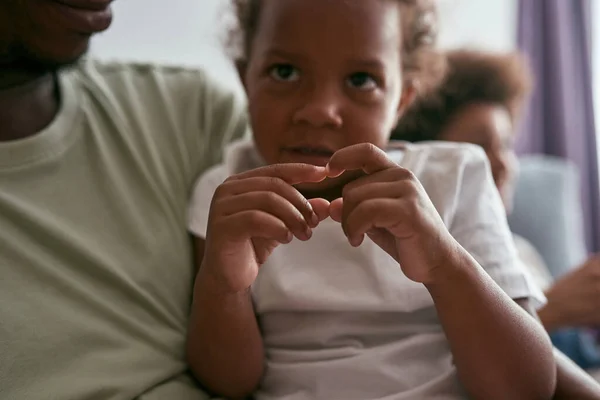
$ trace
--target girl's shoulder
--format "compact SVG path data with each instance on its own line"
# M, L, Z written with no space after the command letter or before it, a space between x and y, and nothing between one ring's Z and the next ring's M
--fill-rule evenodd
M389 157L400 166L409 170L414 174L427 193L438 212L449 228L455 220L457 212L465 207L472 207L476 209L489 208L494 209L489 213L501 215L504 213L493 179L486 154L480 147L471 144L431 141L433 142L409 143L403 142L394 144L387 151Z
M442 141L432 141L413 143L393 140L387 150L388 156L401 166L413 172L420 180L430 178L437 179L441 177L450 178L454 176L463 179L468 179L471 171L480 176L488 172L489 166L488 158L482 148L473 144Z

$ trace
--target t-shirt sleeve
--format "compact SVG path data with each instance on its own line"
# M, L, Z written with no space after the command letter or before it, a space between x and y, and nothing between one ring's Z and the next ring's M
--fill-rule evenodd
M221 165L213 168L208 171L200 177L194 186L188 209L188 229L190 233L197 237L204 238L206 237L210 207L215 192L219 185L224 182L227 177L225 167Z
M507 221L504 207L493 180L486 155L482 150L473 146L465 149L461 171L462 173L457 194L455 213L449 228L451 234L476 260L505 292L513 299L529 298L536 308L545 303L545 298L539 287L533 283L531 278L519 260L511 233Z
M244 99L229 88L224 86L210 75L206 73L198 117L200 134L198 138L204 142L200 144L202 157L196 168L196 179L208 168L222 161L224 148L230 143L249 134L249 128L246 108Z

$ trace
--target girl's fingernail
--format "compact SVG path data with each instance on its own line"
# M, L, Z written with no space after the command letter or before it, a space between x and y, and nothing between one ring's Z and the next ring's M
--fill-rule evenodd
M315 227L318 225L319 221L319 217L313 212L313 213L310 218L310 222L314 228Z
M307 226L304 233L305 235L305 239L308 240L312 237L312 232L311 228Z
M344 172L343 170L339 171L332 170L328 164L327 169L327 176L331 178L335 178L339 176Z
M352 237L354 238L350 238L350 243L353 247L357 247L361 245L362 243L362 238L360 237Z

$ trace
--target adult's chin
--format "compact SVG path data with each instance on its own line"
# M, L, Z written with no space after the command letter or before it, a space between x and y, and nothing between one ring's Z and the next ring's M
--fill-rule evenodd
M27 58L45 65L58 67L64 65L72 64L87 52L92 36L109 28L113 18L109 0L104 1L98 0L24 0L16 11L20 20L15 26L18 31L16 35L19 39L19 47Z
M33 40L23 44L22 55L26 60L32 64L37 64L40 68L49 69L56 69L76 63L82 56L86 54L89 48L90 40L90 36L81 38L58 38L52 41L38 40L40 41Z

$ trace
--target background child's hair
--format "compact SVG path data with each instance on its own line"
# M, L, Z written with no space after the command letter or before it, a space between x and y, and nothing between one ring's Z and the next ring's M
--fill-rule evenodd
M436 140L444 128L455 115L471 104L495 104L506 108L514 125L517 121L523 107L523 103L531 92L533 79L529 66L524 56L517 52L500 54L468 50L455 50L447 53L447 73L437 89L419 99L409 108L392 134L392 139L412 141Z
M398 2L403 8L402 16L403 48L403 63L402 67L405 78L413 81L420 93L425 93L436 86L444 75L445 67L444 58L436 49L438 29L437 9L435 5L435 0L384 0ZM230 48L235 64L245 63L249 56L254 35L258 27L261 11L262 0L232 0L237 21L229 39Z

